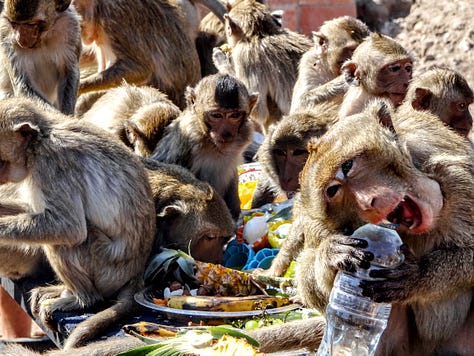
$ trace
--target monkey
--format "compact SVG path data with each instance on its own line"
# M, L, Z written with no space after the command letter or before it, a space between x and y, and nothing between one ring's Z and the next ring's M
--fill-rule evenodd
M468 136L472 128L473 119L469 111L469 106L473 103L474 97L473 92L466 80L461 73L449 68L433 67L413 78L409 85L407 94L402 104L410 106L416 110L427 110L439 117L440 120L464 137Z
M376 99L363 112L340 119L321 137L310 141L308 146L309 156L301 175L300 188L293 206L294 227L288 237L305 245L299 254L296 275L298 293L304 305L324 312L336 272L340 270L352 272L359 268L367 269L374 257L364 241L350 236L355 229L365 223L377 224L385 221L395 224L404 244L401 249L405 257L404 262L395 268L368 272L375 280L360 282L362 294L377 302L392 303L392 308L389 320L377 350L377 355L407 354L413 355L444 354L469 355L473 348L472 333L474 329L473 301L474 217L474 153L468 142L427 111L394 112L387 99ZM282 340L279 347L297 344L297 340ZM263 339L256 336L263 344L275 342L274 338ZM316 318L314 328L321 329L321 320Z
M0 99L16 96L32 96L52 105L61 112L68 115L73 114L76 101L79 83L79 60L82 46L80 36L80 18L70 0L57 0L53 1L43 0L30 1L26 0L5 0L0 18L0 54L1 58L0 73Z
M244 84L233 76L225 74L214 74L201 79L195 87L189 87L186 94L188 105L179 117L171 122L165 129L162 137L150 158L161 162L177 164L189 169L198 179L208 182L225 201L234 219L238 218L240 214L240 202L238 194L238 178L237 167L243 160L243 152L250 142L253 131L253 126L249 118L258 98L257 92L250 94Z
M136 154L143 157L147 157L151 155L161 137L166 126L180 114L180 109L168 99L166 95L156 88L148 86L139 86L123 83L121 86L110 89L101 95L88 111L82 115L82 120L96 125L110 132L118 139L133 150Z
M265 204L273 202L277 196L282 195L292 198L299 188L299 174L306 161L308 153L306 147L307 143L311 137L322 135L332 123L334 119L333 116L305 111L301 111L283 117L264 138L263 142L258 149L257 154L257 160L261 165L262 170L256 187L253 194L251 208L257 208Z
M14 246L29 245L41 247L59 281L60 285L40 286L34 289L31 296L31 311L43 324L53 329L52 314L57 311L66 312L95 306L99 303L110 302L110 306L82 322L73 330L64 343L65 350L83 344L134 311L137 307L132 296L143 287L143 275L146 261L153 247L156 221L151 189L143 164L137 156L102 130L64 115L37 100L17 97L0 100L0 186L11 184L19 197L23 197L28 209L18 214L0 217L0 243Z
M200 181L187 169L181 166L148 160L144 160L155 203L157 233L154 250L158 251L159 247L163 247L188 251L192 257L199 261L222 264L224 247L235 233L235 223L223 199L208 183Z
M86 51L93 50L97 61L97 72L80 80L79 95L93 91L109 89L120 85L123 80L131 84L152 86L161 90L168 95L169 99L181 109L185 106L184 94L186 86L196 84L200 79L198 54L192 36L185 31L187 27L181 4L174 0L142 0L138 1L124 0L119 1L73 0L77 10L82 17L81 38ZM129 24L133 24L133 27L124 25L124 21Z
M378 33L371 33L354 51L351 59L344 62L341 69L344 77L349 87L346 92L340 106L338 115L342 117L361 112L367 103L374 98L388 98L395 108L403 101L406 94L409 83L412 77L413 65L413 59L409 53L395 40L385 35Z
M351 16L342 16L324 22L317 32L313 32L313 38L314 46L303 55L298 66L298 76L293 91L290 112L292 113L301 108L308 110L313 104L335 97L340 99L338 103L342 102L343 95L347 90L348 86L341 74L341 67L346 60L351 58L354 49L371 33L365 23ZM331 81L338 78L328 89L324 89L324 84ZM329 91L329 97L321 96L321 93L327 93Z
M226 36L224 24L222 20L212 12L210 12L200 21L198 34L196 40L196 44L201 66L201 75L202 77L219 72L213 62L212 56L214 47L220 47L226 43ZM274 19L278 25L282 26L283 10L275 10L271 12ZM237 1L227 1L227 6L233 6ZM267 6L267 1L258 1Z
M214 63L220 72L233 74L245 84L249 91L259 93L259 98L251 118L260 125L264 134L268 132L271 125L280 120L282 116L288 114L290 110L292 91L296 81L298 70L298 64L303 54L312 47L312 41L306 36L281 27L266 6L254 0L243 0L235 4L224 17L227 41L231 49L229 57L218 48L214 48L213 57Z

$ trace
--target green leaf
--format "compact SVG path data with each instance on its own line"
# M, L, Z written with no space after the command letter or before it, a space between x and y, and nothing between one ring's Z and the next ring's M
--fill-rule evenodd
M239 330L235 328L224 326L220 325L222 326L210 326L208 327L209 331L214 338L218 339L222 337L223 335L227 335L232 336L238 338L243 338L247 340L250 344L256 347L259 347L260 345L258 341Z
M116 355L117 356L141 356L145 355L161 346L158 344L149 344L147 345L142 346L123 352Z
M179 256L177 250L162 248L162 252L153 256L151 260L148 263L144 276L145 280L147 280L152 276L150 275L156 276L159 270L167 260L173 259L177 259Z
M177 262L182 271L188 276L190 277L194 276L194 268L195 264L194 260L190 260L181 257L177 259Z

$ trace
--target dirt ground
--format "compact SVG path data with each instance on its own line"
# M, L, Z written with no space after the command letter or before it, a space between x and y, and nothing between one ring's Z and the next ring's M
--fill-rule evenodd
M414 74L421 72L434 65L446 66L460 72L473 88L474 86L474 20L474 5L473 0L419 0L415 1L399 0L381 0L375 1L357 0L358 16L374 29L389 35L398 40L415 57Z

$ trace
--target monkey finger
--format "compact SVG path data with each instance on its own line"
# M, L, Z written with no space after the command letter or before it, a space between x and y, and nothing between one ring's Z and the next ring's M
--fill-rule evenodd
M380 302L389 303L404 300L408 298L408 294L405 284L401 282L376 281L372 281L362 280L359 285L362 291L362 295L371 299L376 302Z
M368 247L368 242L365 240L357 238L353 238L349 236L339 235L333 239L333 243L337 243L343 245L350 246L358 248L363 248L361 249Z

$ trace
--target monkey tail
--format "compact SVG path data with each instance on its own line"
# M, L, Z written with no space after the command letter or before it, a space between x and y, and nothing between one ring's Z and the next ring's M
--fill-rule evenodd
M133 294L137 291L137 287L135 283L131 282L120 291L117 302L109 307L91 316L77 325L64 342L63 350L68 350L82 346L94 338L105 332L126 318L138 313L140 309L139 305L134 300Z
M323 337L326 323L324 317L320 316L316 316L307 319L294 321L278 325L272 326L246 331L246 334L256 339L260 344L259 350L264 353L268 353L302 349L308 349L314 352L319 346Z

